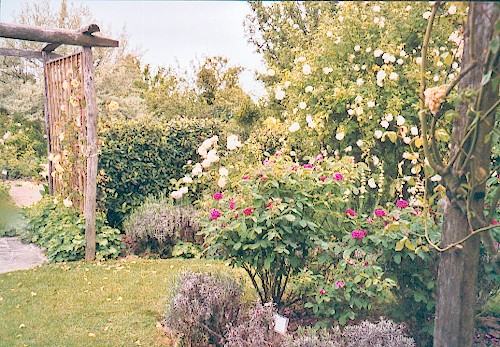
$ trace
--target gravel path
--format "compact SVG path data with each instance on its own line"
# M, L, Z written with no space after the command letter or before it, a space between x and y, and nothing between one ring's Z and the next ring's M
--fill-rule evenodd
M23 244L17 237L0 238L0 273L4 273L12 271L30 269L39 265L46 261L43 250L33 244ZM40 191L43 187L32 182L28 181L11 181L7 182L11 187L9 192L17 206L22 207L29 206L41 199Z

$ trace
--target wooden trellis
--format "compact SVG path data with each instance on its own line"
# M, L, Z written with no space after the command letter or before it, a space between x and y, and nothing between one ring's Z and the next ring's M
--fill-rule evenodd
M95 224L98 153L97 130L97 110L95 96L94 73L92 47L118 47L119 41L92 35L100 30L97 25L92 24L79 30L56 29L0 23L0 37L48 43L39 51L0 48L0 55L42 60L44 66L46 131L49 156L49 187L50 193L65 191L72 191L77 205L85 214L86 260L93 260L95 256L96 240L95 241L96 228ZM82 51L63 57L53 53L55 49L64 44L82 46ZM70 166L63 168L61 161Z
M86 140L86 120L85 97L83 85L84 78L82 62L82 52L48 61L45 65L46 97L48 115L48 127L47 132L49 147L53 157L58 155L61 160L65 161L63 166L67 171L62 179L63 175L54 169L54 160L51 160L51 168L49 178L53 192L61 192L68 191L73 192L73 202L84 213L84 201L86 182L85 151L87 147ZM65 148L71 148L73 153L67 154L72 156L72 160L68 161L64 152Z

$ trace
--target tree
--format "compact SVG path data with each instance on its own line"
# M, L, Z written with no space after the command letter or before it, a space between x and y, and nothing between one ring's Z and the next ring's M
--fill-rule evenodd
M490 209L485 208L486 182L490 175L492 138L498 138L497 114L496 109L499 104L499 84L498 65L500 36L499 6L494 3L470 3L468 17L465 29L465 39L461 73L450 85L426 89L426 71L427 49L435 16L441 5L438 0L434 6L430 16L422 50L420 120L425 155L433 169L442 176L447 196L443 218L441 245L433 245L441 254L437 283L437 299L434 341L434 347L455 346L472 346L475 323L478 272L481 240L493 259L492 264L498 273L500 262L489 230L496 226L491 224L500 196L500 188L497 187ZM436 145L436 126L443 115L454 117L450 149L445 159ZM459 91L456 112L451 110L446 114L441 105L458 83Z

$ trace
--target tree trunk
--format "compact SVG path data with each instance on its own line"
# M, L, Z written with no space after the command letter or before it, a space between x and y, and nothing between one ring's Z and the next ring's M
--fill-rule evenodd
M475 235L461 245L441 254L438 273L436 300L436 315L434 331L434 347L471 347L473 342L477 295L477 280L480 250L480 235ZM478 92L483 76L487 68L486 63L490 42L499 13L498 4L485 2L483 3L470 3L469 16L466 27L464 49L461 69L465 69L474 59L480 64L459 82L459 93L471 87ZM471 223L467 217L467 202L464 197L457 196L456 192L447 187L447 199L444 211L442 233L442 246L446 246L467 236L474 229L481 227L473 219L473 215L483 218L485 183L478 184L468 196ZM491 130L494 119L495 111L480 124L476 144L466 143L464 147L466 151L473 146L471 159L462 171L463 161L458 160L453 170L453 176L457 178L459 183L465 182L468 176L470 185L480 182L487 176L490 168L491 141L486 141L486 136ZM469 104L461 103L457 109L459 116L453 124L451 154L456 153L470 123L467 111ZM484 113L498 100L498 85L494 87L491 81L484 86L478 109Z

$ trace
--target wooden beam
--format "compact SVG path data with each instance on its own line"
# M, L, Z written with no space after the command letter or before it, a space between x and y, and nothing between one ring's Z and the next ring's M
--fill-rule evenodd
M84 27L77 31L79 32L86 35L90 35L96 32L99 32L100 30L99 26L95 24L91 24L89 25ZM60 43L50 43L43 47L42 51L47 52L51 52L55 50L57 48L63 44Z
M50 43L54 43L92 47L118 47L119 43L118 41L106 38L95 36L78 31L56 28L47 28L15 24L0 23L0 37L24 40ZM90 29L93 26L89 26Z
M50 123L49 105L47 73L47 63L49 59L49 54L51 53L45 52L40 52L42 56L44 69L44 106L45 124L45 128L47 139L47 143L48 155L50 155L52 151L51 144L51 136L52 138ZM50 196L54 194L53 179L52 175L53 169L52 161L48 160L48 172L49 192Z
M0 56L9 56L25 58L32 59L36 59L43 60L43 57L42 52L38 51L23 50L10 48L0 48ZM60 57L60 55L53 53L49 53L48 51L47 55L47 59L54 59Z
M82 64L84 81L84 89L87 121L86 128L87 134L86 153L87 157L86 164L86 168L87 174L86 181L84 209L86 245L85 260L90 261L94 260L96 249L96 206L97 184L98 154L97 123L97 110L94 79L94 70L92 54L92 47L83 47L82 58Z

